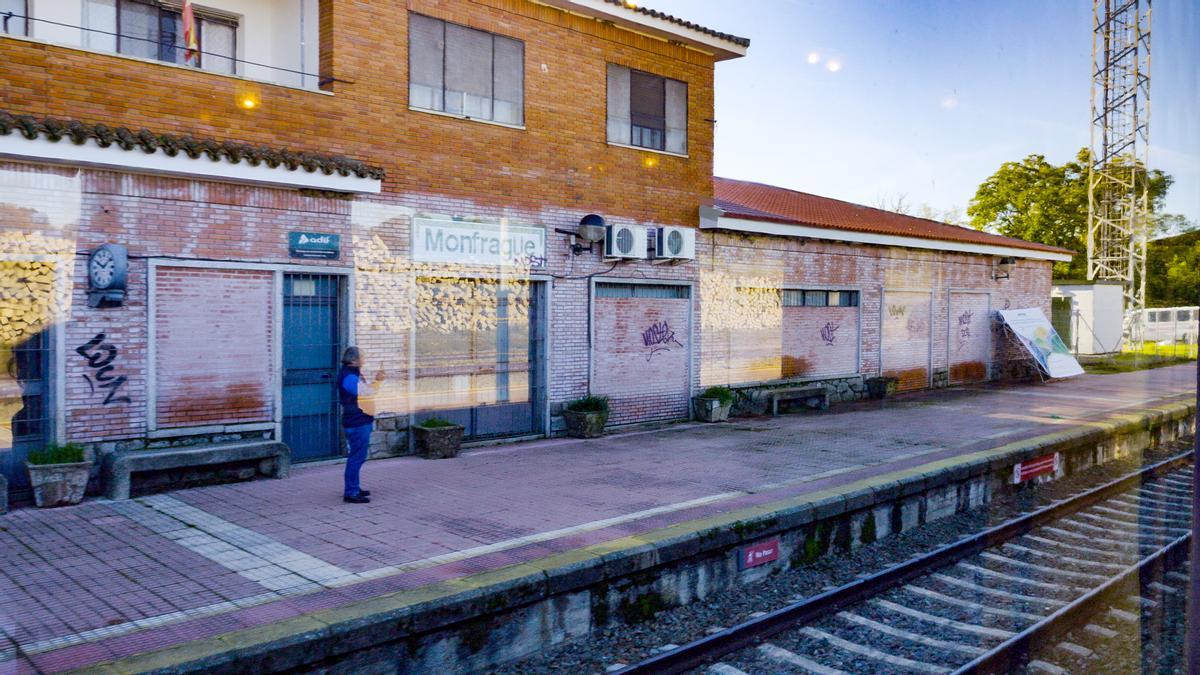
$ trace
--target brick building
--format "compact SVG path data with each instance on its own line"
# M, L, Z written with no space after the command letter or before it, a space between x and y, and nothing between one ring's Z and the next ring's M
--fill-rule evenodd
M990 309L1048 304L1051 261L1065 258L1063 251L772 188L712 178L713 75L717 62L745 55L749 41L615 0L411 0L403 2L216 0L197 4L200 53L184 50L177 3L149 0L19 1L0 4L0 112L0 358L10 365L0 381L0 469L19 493L24 453L53 440L81 442L97 454L252 437L283 439L299 462L341 454L333 376L341 347L357 343L387 376L373 446L376 455L408 452L407 424L432 414L463 423L471 440L546 435L561 428L561 404L589 392L612 397L614 424L689 417L691 395L711 383L751 386L788 378L826 378L849 396L866 376L893 373L909 388L988 378L999 360ZM123 295L102 288L127 259ZM603 218L605 239L578 226L591 213Z

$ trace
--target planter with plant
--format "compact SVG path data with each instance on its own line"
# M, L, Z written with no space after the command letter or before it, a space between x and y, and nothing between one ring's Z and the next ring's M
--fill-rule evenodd
M897 391L899 379L895 377L884 376L865 379L866 390L869 398L878 400L894 394Z
M723 386L711 386L699 395L693 398L693 406L696 418L706 422L720 422L728 419L735 397L734 393L730 388Z
M601 396L587 396L568 402L564 408L563 415L568 435L577 438L593 438L601 436L609 415L609 401L607 397Z
M42 450L30 452L26 459L26 465L34 495L36 506L40 508L77 504L83 499L87 484L92 463L86 460L82 446L72 443L64 445L51 444Z
M434 417L426 419L413 426L414 441L417 452L424 458L431 459L452 458L458 456L461 447L464 431L464 427L441 418Z

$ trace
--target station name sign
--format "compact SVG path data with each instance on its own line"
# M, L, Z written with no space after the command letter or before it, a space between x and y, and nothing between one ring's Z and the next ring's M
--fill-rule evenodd
M413 223L412 259L417 262L446 263L483 266L517 266L535 268L545 268L546 256L545 230L539 227L506 223L483 223L424 218L414 218Z

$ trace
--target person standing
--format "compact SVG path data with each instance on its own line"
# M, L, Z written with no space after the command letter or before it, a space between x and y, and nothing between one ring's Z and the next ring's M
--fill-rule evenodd
M348 503L369 503L370 492L360 487L360 471L367 458L374 417L363 409L359 399L375 396L374 386L384 380L384 371L376 372L375 381L369 384L361 377L362 351L356 347L348 347L343 354L341 370L338 377L339 400L342 408L342 421L348 448L348 456L345 468L343 500Z

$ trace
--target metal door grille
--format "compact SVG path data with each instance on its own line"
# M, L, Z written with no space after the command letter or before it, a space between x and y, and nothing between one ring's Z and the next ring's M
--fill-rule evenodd
M336 380L343 345L342 330L345 321L343 304L344 284L341 275L311 274L285 274L284 279L283 332L283 440L291 448L294 461L325 459L342 455L342 440Z

